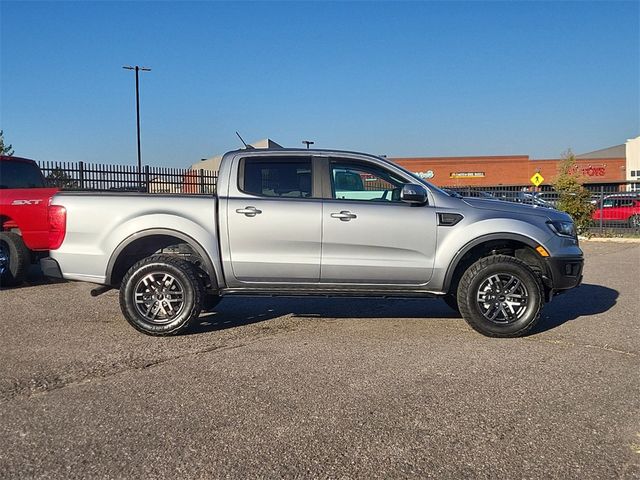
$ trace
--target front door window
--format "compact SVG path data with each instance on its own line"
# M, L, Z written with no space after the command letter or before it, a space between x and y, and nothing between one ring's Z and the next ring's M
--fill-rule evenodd
M351 164L335 162L331 164L332 198L342 200L380 201L389 202L400 202L400 192L404 181L392 173L381 168L355 163Z

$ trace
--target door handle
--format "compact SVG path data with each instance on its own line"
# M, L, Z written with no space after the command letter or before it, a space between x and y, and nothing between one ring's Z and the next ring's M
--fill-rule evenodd
M243 214L248 217L253 217L257 215L262 213L262 210L260 210L252 206L248 206L243 209L236 209L236 213Z
M352 213L348 211L342 211L338 213L332 213L329 215L333 218L337 218L341 220L342 221L349 221L353 219L357 218L357 215Z

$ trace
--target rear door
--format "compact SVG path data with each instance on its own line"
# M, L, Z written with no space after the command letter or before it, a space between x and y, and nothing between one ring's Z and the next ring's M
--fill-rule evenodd
M429 205L413 206L399 200L401 186L408 181L382 166L364 161L345 159L332 159L328 161L328 178L324 184L331 184L330 198L325 198L323 210L321 281L325 283L344 283L390 285L425 285L432 276L436 243L436 209Z
M230 193L226 206L228 241L233 276L241 283L307 283L320 281L322 203L319 188L314 186L315 173L311 156L300 156L248 157L240 159L237 171L237 185L230 185Z

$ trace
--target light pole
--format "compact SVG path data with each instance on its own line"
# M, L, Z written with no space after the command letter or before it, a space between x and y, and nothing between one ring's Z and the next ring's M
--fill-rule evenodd
M137 65L135 66L122 66L123 69L131 70L135 70L135 78L136 100L136 108L137 130L137 151L138 173L138 184L140 188L142 187L141 174L142 170L141 157L140 125L140 114L139 91L139 71L151 71L151 68L141 67Z
M309 149L311 144L312 146L314 143L313 141L305 140L302 141L303 144L306 144L307 149Z

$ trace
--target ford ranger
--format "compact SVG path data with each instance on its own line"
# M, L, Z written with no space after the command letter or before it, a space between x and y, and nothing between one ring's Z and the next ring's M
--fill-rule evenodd
M448 194L384 158L354 152L287 149L256 150L250 149L227 152L221 161L216 196L177 196L133 193L101 194L63 192L51 200L59 243L41 263L45 274L104 285L94 290L95 295L108 288L119 288L120 307L127 321L139 331L153 335L172 335L186 328L205 308L212 308L226 295L427 297L440 296L476 330L486 336L511 337L527 334L537 325L543 304L556 294L579 285L582 277L583 256L570 215L553 209Z

